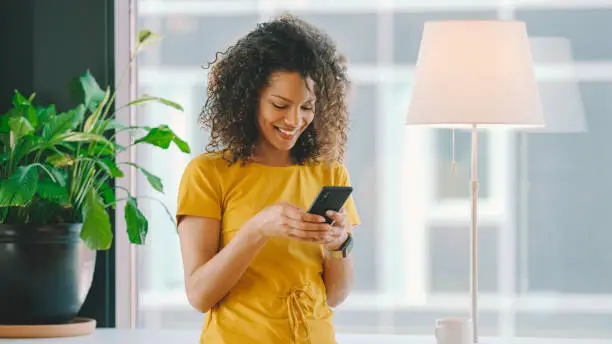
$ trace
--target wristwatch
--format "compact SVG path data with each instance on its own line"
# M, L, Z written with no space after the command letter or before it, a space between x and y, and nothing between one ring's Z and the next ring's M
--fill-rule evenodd
M352 236L351 233L347 233L347 238L340 246L337 250L329 250L325 249L326 255L328 258L337 259L342 259L346 258L349 254L353 247L353 241L354 241Z

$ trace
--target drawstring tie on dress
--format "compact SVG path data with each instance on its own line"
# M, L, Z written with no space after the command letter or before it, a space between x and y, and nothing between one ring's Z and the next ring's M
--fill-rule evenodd
M307 285L305 286L292 288L290 292L286 297L289 323L293 335L292 344L300 344L304 343L311 344L311 330L308 318L313 316L314 308L314 303L316 298L311 286Z

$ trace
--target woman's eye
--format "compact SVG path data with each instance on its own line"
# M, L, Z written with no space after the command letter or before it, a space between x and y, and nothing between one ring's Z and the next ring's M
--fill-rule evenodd
M279 109L283 109L287 107L285 105L281 105L279 104L273 103L273 106Z
M313 107L311 106L306 106L302 107L302 110L307 111L312 111L313 109Z

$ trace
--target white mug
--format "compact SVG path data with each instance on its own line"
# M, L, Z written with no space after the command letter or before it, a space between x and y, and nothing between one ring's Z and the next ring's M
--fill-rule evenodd
M459 317L457 318L442 318L436 320L436 326L434 330L434 334L438 344L473 344L472 325L471 318L463 318Z

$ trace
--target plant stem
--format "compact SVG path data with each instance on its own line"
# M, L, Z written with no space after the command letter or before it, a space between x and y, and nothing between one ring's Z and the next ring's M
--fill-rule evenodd
M129 195L130 195L130 191L126 188L121 186L115 186L116 189L119 189L124 191Z
M108 175L100 176L98 175L99 171L95 176L94 180L99 180L99 182L94 188L95 191L98 192L108 179Z
M85 172L84 182L81 184L77 194L76 201L76 207L77 209L81 209L82 204L86 196L87 192L92 185L93 183L95 173L91 166L86 166L88 167L86 171ZM87 161L83 164L87 164L91 162Z
M115 200L115 201L104 205L105 208L112 205L117 205L119 202L124 201L130 199L126 197L127 198L120 198Z
M138 50L135 51L130 58L128 65L124 70L117 84L117 87L115 87L113 92L112 93L108 103L100 119L102 120L106 120L109 112L110 108L114 102L116 95L117 90L120 86L122 84L123 80L127 74L132 68L137 55ZM112 115L113 115L118 111L113 111Z
M54 176L53 175L43 164L36 162L37 163L33 163L32 166L36 166L39 167L45 171L49 176L51 180L55 183L57 182Z

